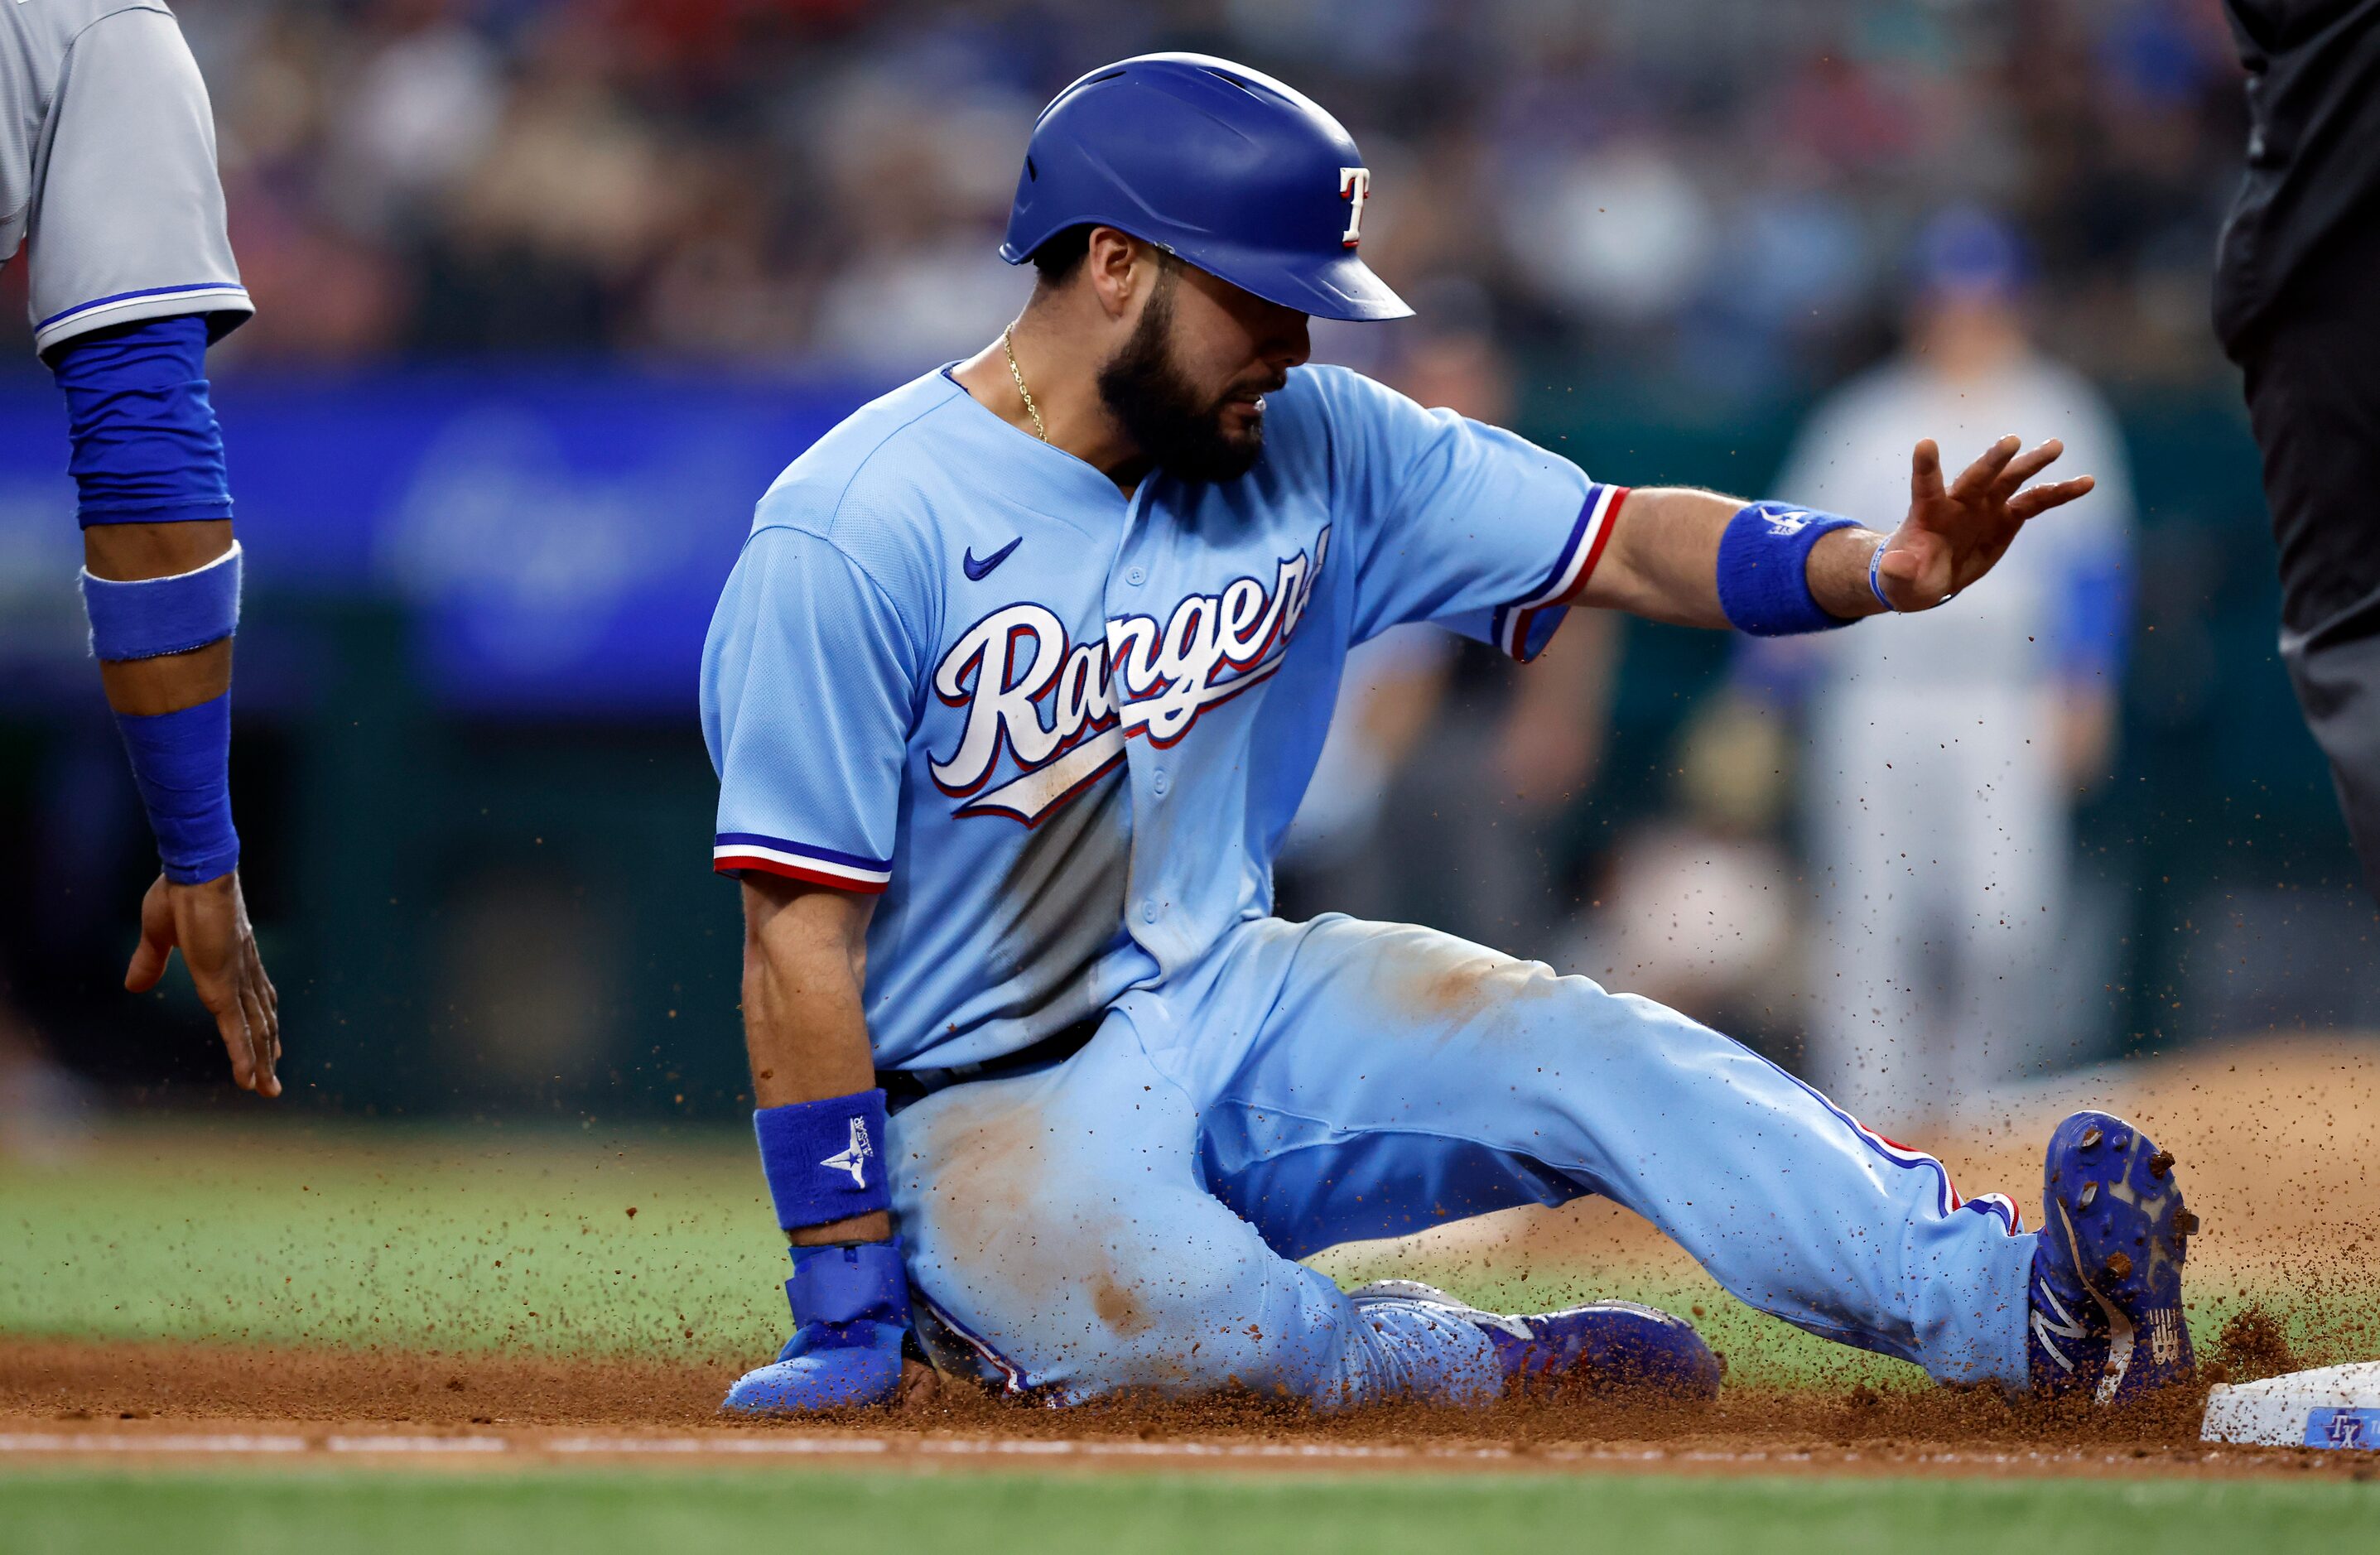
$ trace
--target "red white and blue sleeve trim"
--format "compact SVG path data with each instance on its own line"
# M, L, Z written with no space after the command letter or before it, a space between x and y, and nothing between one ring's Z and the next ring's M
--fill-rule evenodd
M1560 619L1559 613L1548 618L1545 613L1560 611L1591 576L1609 540L1628 493L1627 488L1593 484L1555 565L1540 586L1524 598L1497 609L1492 619L1495 647L1518 661L1525 663L1545 647Z
M733 875L750 869L868 894L882 893L890 882L891 860L871 858L761 834L724 832L714 836L714 872Z

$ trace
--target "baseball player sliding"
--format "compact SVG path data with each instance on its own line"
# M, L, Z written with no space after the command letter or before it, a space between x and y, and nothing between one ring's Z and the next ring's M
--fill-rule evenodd
M1717 1362L1682 1320L1621 1302L1524 1317L1488 1314L1407 1281L1347 1293L1295 1260L1325 1247L1517 1205L1603 1194L1654 1221L1742 1300L1818 1334L1919 1363L1937 1379L2126 1398L2191 1366L2179 1291L2189 1217L2167 1155L2120 1119L2078 1113L2051 1139L2041 1235L1999 1196L1961 1200L1937 1160L1888 1141L1737 1042L1653 1003L1415 926L1271 917L1270 862L1312 771L1349 647L1401 623L1432 621L1530 659L1574 606L1767 635L1833 630L1873 613L1925 610L1985 577L2027 521L2089 492L2089 477L2028 487L2060 451L2003 439L1947 484L1932 443L1915 448L1908 516L1889 537L1784 504L1608 484L1509 432L1420 407L1354 372L1308 366L1307 319L1391 320L1411 311L1357 257L1372 178L1342 127L1284 84L1218 58L1160 54L1086 75L1034 128L1002 256L1038 271L1030 303L1000 340L864 407L794 463L765 495L709 634L701 690L705 734L722 787L714 865L743 879L744 1001L763 1167L793 1257L791 1342L729 1392L731 1412L798 1411L898 1398L907 1358L1054 1403L1239 1386L1333 1408L1397 1395L1481 1403L1534 1376L1589 1373L1696 1396L1717 1388Z

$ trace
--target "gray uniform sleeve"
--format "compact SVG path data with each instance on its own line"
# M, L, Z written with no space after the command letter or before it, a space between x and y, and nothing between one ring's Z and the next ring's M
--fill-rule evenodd
M216 161L212 112L204 83L176 21L164 11L135 8L106 14L79 32L67 51L36 156L30 223L30 308L37 352L91 330L161 317L206 313L218 337L253 311L232 256Z

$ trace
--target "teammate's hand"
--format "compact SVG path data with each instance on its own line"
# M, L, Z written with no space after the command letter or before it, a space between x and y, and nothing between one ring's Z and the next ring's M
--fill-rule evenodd
M159 983L173 952L179 948L201 1002L216 1021L237 1086L274 1098L282 1091L273 1068L281 1053L277 1013L277 993L263 969L236 871L196 886L175 884L161 874L147 891L141 906L141 941L132 955L125 981L128 990L143 993Z
M1905 521L1885 542L1876 567L1876 582L1895 610L1905 613L1933 609L1980 578L1998 562L2025 521L2086 494L2096 484L2090 475L2024 489L2024 483L2063 454L2063 443L2054 439L2020 456L2021 440L2012 434L1998 441L1945 490L1937 446L1931 439L1918 443L1913 454L1911 506Z

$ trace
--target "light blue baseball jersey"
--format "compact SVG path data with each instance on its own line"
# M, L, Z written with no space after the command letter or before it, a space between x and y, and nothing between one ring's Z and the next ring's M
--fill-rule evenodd
M713 863L880 894L868 942L867 1012L880 1067L937 1067L985 1061L1023 1048L1194 966L1237 923L1270 913L1272 860L1314 767L1350 647L1398 624L1429 620L1531 658L1594 566L1626 494L1516 435L1415 403L1344 369L1300 367L1268 402L1265 454L1244 477L1194 484L1158 472L1127 497L1099 469L1007 424L938 370L863 407L796 460L767 492L709 632L702 674L703 730L722 787Z

